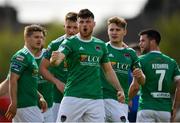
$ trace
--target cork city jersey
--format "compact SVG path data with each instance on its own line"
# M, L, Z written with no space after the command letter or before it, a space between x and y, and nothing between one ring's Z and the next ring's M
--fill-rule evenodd
M107 49L104 42L99 39L92 37L91 40L85 41L81 39L80 39L79 35L76 35L66 40L60 45L59 49L66 57L68 68L68 79L65 88L65 93L64 91L65 96L71 96L75 97L84 98L97 99L102 98L101 82L100 77L100 68L102 63L106 63L109 62L107 55Z
M129 87L128 80L128 75L129 71L134 69L135 68L140 68L140 64L137 56L135 51L131 48L118 48L114 46L111 45L109 41L108 43L106 43L109 52L108 56L112 66L124 91L126 99L126 103L128 103L128 91ZM114 88L106 79L104 75L103 71L101 71L101 76L103 92L103 97L106 99L113 99L117 100L117 92Z
M58 66L49 67L50 72L58 79L63 82L66 83L67 79L67 65L65 60ZM65 34L64 36L62 36L58 38L57 39L52 41L48 46L47 50L44 55L45 58L49 60L50 60L52 52L58 50L58 49L60 45L64 40L66 38ZM60 103L62 98L63 98L63 94L56 88L56 85L54 85L53 94L54 94L53 97L55 103Z
M176 63L173 59L165 55L160 52L156 51L153 51L149 53L140 57L140 61L142 66L142 69L146 77L145 85L142 86L141 91L142 94L140 100L140 105L139 109L149 109L161 111L171 111L172 105L172 97L171 92L173 91L174 79L180 79L180 71L177 64Z
M38 85L38 91L42 94L48 105L48 107L52 107L53 101L53 83L50 82L46 80L39 74ZM44 54L46 49L42 49L41 55L39 57L35 57L35 59L38 65L39 66L43 57L43 53Z
M17 108L27 107L29 106L33 106L37 105L38 99L37 91L38 83L37 84L38 78L38 66L34 58L34 57L29 50L25 47L14 54L11 60L10 69L10 71L19 75L20 76L17 83Z

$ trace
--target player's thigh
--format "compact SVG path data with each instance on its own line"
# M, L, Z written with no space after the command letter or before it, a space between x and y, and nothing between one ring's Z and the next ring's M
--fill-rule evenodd
M18 108L17 111L16 115L13 119L13 122L38 122L40 123L44 121L43 116L40 110L37 106L30 106L32 107L22 108Z
M86 105L85 112L82 118L82 121L85 122L104 122L105 120L105 116L104 103L102 99L97 99L93 100L95 99L90 99L87 104L89 105Z
M61 103L53 103L52 109L53 115L53 122L56 122L58 113L59 112L60 104Z
M175 120L176 122L180 122L180 109L177 110L179 111L177 111Z
M155 120L156 118L154 113L153 110L140 110L139 112L138 110L136 122L155 122Z
M156 111L157 118L157 122L170 122L170 118L171 116L170 112L164 111Z
M63 97L63 99L62 99L59 111L57 118L57 122L78 122L79 120L82 116L84 112L86 105L86 101L82 100L84 99L73 97Z
M44 118L44 122L54 122L53 111L52 112L52 107L48 108L48 110L46 112L42 113Z
M128 113L128 105L126 104L124 104L112 99L105 99L104 101L105 109L106 111L104 112L109 113L105 115L107 116L109 121L116 122L127 121L128 123L128 117L127 119Z

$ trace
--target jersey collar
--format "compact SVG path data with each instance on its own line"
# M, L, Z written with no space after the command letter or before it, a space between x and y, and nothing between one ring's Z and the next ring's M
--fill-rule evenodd
M91 42L93 38L92 39L92 35L90 40L84 40L80 38L80 34L79 33L76 35L79 40L83 42L87 43Z

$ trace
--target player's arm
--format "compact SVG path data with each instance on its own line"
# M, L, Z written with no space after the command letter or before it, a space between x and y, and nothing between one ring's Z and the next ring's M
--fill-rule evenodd
M10 75L10 79L9 83L10 89L10 101L11 101L7 111L5 115L5 116L7 119L11 119L16 115L17 107L17 92L18 80L20 76L17 74L13 72L11 72Z
M132 100L134 96L136 96L139 90L140 86L136 79L134 77L133 80L131 84L130 85L128 93L128 98L130 102Z
M180 95L179 97L180 93L180 79L179 79L177 80L176 81L176 88L174 98L172 109L171 116L171 122L174 122L176 115L176 111L177 113L178 108L180 105Z
M47 111L48 107L47 103L42 94L38 91L37 90L39 101L39 102L42 112L43 112Z
M0 97L5 95L8 94L9 88L9 79L7 78L2 82L0 84Z
M53 51L50 59L50 64L54 66L58 66L65 58L65 55L62 53L58 51Z
M125 97L124 92L122 88L116 75L113 69L112 68L111 64L110 63L110 62L106 63L103 63L102 66L104 73L104 74L106 78L110 83L111 85L112 83L112 85L117 91L118 100L123 103L125 102Z
M51 72L50 74L50 71L48 69L50 65L50 61L48 59L44 58L43 58L40 65L40 73L43 77L45 79L55 84L56 86L59 90L59 91L63 92L64 90L64 83L59 80L55 77L54 76Z
M140 85L144 85L145 81L145 76L141 69L139 68L135 68L133 71L133 80L134 78L136 82L137 81Z

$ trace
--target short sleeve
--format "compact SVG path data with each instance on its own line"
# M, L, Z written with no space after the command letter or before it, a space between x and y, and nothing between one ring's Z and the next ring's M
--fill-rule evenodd
M18 54L18 55L12 57L10 67L10 71L20 75L28 65L28 63L26 57L23 55Z

